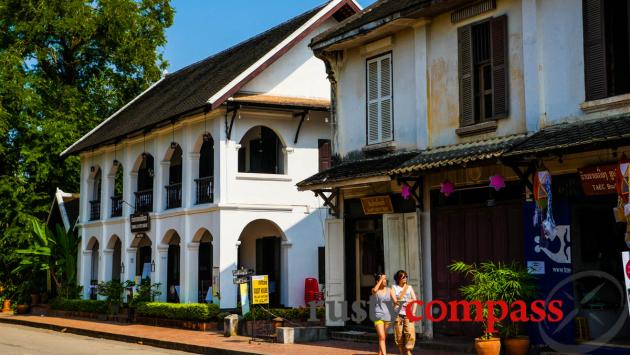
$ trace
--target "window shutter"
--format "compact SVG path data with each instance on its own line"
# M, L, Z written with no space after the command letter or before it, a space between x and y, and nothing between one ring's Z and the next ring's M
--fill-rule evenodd
M458 29L458 50L459 72L460 114L460 126L467 126L475 123L474 110L475 104L473 74L473 60L472 37L472 27L469 25Z
M379 96L378 83L379 81L378 60L370 60L367 65L367 74L368 78L367 83L368 87L367 122L367 138L368 144L379 143Z
M377 58L367 61L367 94L368 98L367 109L367 144L373 144L388 141L393 139L393 98L392 94L393 90L392 79L392 62L391 53Z
M584 61L585 73L585 82L586 100L594 100L604 98L608 96L607 84L606 65L605 31L604 12L604 0L583 0Z
M493 102L493 117L498 118L507 117L509 104L508 86L508 72L507 68L508 48L507 21L507 16L503 15L492 19L490 24L492 72Z
M381 105L380 109L381 117L381 141L389 141L393 139L393 128L392 105L392 63L391 56L389 54L380 61L380 87Z
M331 141L327 139L319 139L318 142L319 167L319 172L329 169L331 166L331 156L332 158L331 149Z

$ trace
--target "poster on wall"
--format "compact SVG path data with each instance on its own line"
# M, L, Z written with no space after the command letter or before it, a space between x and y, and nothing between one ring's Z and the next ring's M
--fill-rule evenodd
M569 205L565 199L555 198L553 206L553 211L556 224L553 232L548 235L544 232L541 223L534 226L535 202L526 202L523 208L524 214L525 260L530 273L537 279L538 292L551 298L563 301L562 308L564 314L570 314L574 307L572 298L573 294L573 283L569 281L572 275L571 242L571 235ZM546 337L565 344L572 343L574 337L573 322L567 322L563 324L543 322L539 324L532 324L529 331L533 344L543 344Z
M623 272L625 281L626 299L628 306L629 316L630 314L630 252L626 251L622 253L622 258Z

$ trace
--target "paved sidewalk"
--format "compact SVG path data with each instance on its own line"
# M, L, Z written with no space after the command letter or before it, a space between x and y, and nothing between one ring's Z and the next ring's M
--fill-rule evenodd
M1 323L17 324L72 333L89 336L148 345L163 348L197 353L214 354L326 354L334 355L375 354L375 344L368 344L347 342L331 340L307 344L295 344L249 343L249 337L233 337L227 338L217 332L205 332L131 324L60 318L28 315L24 316L10 316L2 315L0 319ZM440 355L453 355L457 353L431 350L417 349L413 354ZM387 352L398 353L392 345Z

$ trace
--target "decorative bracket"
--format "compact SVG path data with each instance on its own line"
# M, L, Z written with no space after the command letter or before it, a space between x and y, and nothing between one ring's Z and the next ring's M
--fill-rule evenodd
M299 116L301 117L300 121L298 125L294 140L294 144L297 144L299 136L300 131L304 121L308 114L308 110L305 110L305 111L298 113L297 113L293 115L294 117Z
M423 176L419 176L417 177L398 177L397 180L398 184L406 186L409 188L409 192L416 202L416 206L419 210L424 211L423 190Z
M321 197L324 201L324 205L330 209L331 214L338 218L339 216L339 208L338 204L339 202L337 198L339 194L338 189L323 189L321 190L315 190L313 191L316 197Z
M240 109L240 105L234 105L230 107L229 102L226 109L225 118L225 128L227 139L228 140L230 140L234 121L239 109ZM228 115L231 111L232 112L232 116L230 122L228 127Z
M522 183L526 185L526 186L530 191L534 191L533 184L533 176L535 169L535 163L532 163L528 164L525 171L522 171L518 166L514 165L509 165L519 178Z

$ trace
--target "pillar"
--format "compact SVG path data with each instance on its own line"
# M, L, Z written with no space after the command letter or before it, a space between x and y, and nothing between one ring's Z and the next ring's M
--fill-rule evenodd
M168 183L168 178L170 163L170 161L161 161L159 165L159 170L155 171L154 178L154 189L153 194L154 198L153 205L153 211L159 212L166 210L166 198L165 187Z
M80 284L83 288L82 293L83 294L82 299L89 299L90 291L91 268L92 250L82 250L81 268L82 272L81 275Z
M103 257L102 262L99 266L100 268L99 273L100 275L99 279L107 282L112 280L113 258L114 249L103 249Z
M181 293L182 293L180 301L183 303L198 303L198 279L199 243L197 242L192 242L187 244L185 248L182 246L181 250L184 254L181 260L184 262L184 268L180 269L183 271L180 273Z
M155 262L155 272L152 272L151 283L161 283L159 290L161 293L155 301L166 302L167 296L167 284L168 252L168 245L157 245L157 257L152 260Z
M302 301L298 303L293 304L296 300L303 299L303 297L295 296L292 294L299 291L299 283L292 285L290 283L291 278L289 274L289 251L292 245L292 243L284 239L281 243L281 267L280 284L281 290L280 301L281 303L290 307L295 306L301 305ZM295 282L299 282L299 280L294 280Z
M137 248L127 248L124 260L125 265L125 269L123 273L125 275L122 277L135 282L137 257Z
M200 152L190 152L186 158L183 168L183 182L182 186L183 192L183 201L182 205L188 208L194 206L196 203L196 198L197 188L195 180L199 177L199 166Z

